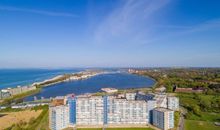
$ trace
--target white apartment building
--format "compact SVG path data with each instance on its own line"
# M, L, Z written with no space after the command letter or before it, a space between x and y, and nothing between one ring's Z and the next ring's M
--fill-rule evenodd
M178 111L179 109L179 98L178 97L170 96L168 97L167 98L167 103L168 109L175 110L173 111Z
M68 96L62 100L58 99L53 101L54 106L50 106L50 128L53 130L60 130L69 126L73 127L78 126L99 125L97 126L104 125L121 125L130 124L128 125L135 124L146 125L150 123L153 124L159 128L166 130L166 129L174 127L174 115L173 110L167 109L167 99L171 101L168 103L175 104L176 99L172 98L168 99L166 95L160 95L153 99L152 95L143 96L137 98L135 93L129 93L124 96L93 96L88 94L76 96L72 94ZM164 108L156 108L159 106L164 106ZM171 108L176 108L175 106Z
M102 96L94 96L82 95L77 97L76 106L76 124L81 125L102 125L103 123L103 115L104 111L103 104L103 100Z
M60 130L68 127L69 123L69 106L65 105L60 105L62 106L51 106L49 110L49 128L53 130Z
M112 96L110 96L108 97L107 106L108 106L107 111L108 111L107 116L107 124L147 124L147 118L148 114L147 109L147 102L143 100L132 100L122 99L118 99Z
M173 128L174 128L174 111L169 109L163 108L155 108L153 111L153 125L163 130L167 130Z
M167 107L167 95L163 94L157 94L159 95L155 95L154 99L156 100L157 106L158 107L168 108Z
M127 100L135 100L136 94L137 93L126 93L125 96Z

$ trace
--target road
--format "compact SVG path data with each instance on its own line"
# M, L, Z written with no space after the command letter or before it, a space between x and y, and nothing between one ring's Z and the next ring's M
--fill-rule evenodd
M184 130L184 116L181 112L180 117L180 118L177 130Z
M187 111L187 110L182 107L180 107L180 117L178 125L177 130L184 130L184 115L186 115Z

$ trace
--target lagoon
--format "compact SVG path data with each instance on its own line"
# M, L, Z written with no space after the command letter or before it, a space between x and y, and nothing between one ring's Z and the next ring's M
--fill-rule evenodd
M43 88L41 92L37 94L25 98L25 102L26 101L34 100L34 97L37 97L39 99L42 97L47 98L59 96L63 96L67 94L73 93L77 95L87 93L93 93L98 92L104 87L111 87L119 89L138 88L147 88L151 87L156 83L153 79L146 77L131 74L122 72L120 73L113 73L103 74L92 77L88 79L82 80L72 81L68 82L64 82L56 84Z

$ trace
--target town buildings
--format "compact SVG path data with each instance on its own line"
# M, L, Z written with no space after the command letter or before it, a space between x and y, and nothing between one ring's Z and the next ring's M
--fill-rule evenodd
M101 90L107 93L113 93L118 92L118 89L112 88L102 88Z
M154 109L153 110L153 125L163 130L167 130L173 128L174 128L174 111L166 108L156 108Z
M149 124L154 124L159 128L163 129L168 128L173 128L174 120L171 114L173 114L174 110L167 109L168 105L167 103L169 102L170 108L177 110L177 104L178 100L173 97L168 98L166 95L158 95L138 93L125 93L124 96L120 95L120 96L113 95L107 96L94 96L90 94L86 94L77 96L73 95L67 95L63 100L60 97L53 100L50 106L50 128L53 130L60 130L61 128L83 126L101 126L106 125L104 126L119 125L143 125L147 126ZM161 122L162 118L165 121L169 120L169 125L161 127ZM160 115L159 110L165 112ZM167 114L171 116L166 116L166 112L169 113ZM56 119L58 117L61 119ZM160 107L163 106L163 108Z
M9 88L0 90L0 99L4 99L9 97L15 95L21 94L26 92L31 91L36 89L36 86L24 86L20 87L22 86L18 86L14 88Z
M8 90L7 89L4 89L0 90L0 99L4 99L10 97L11 96Z

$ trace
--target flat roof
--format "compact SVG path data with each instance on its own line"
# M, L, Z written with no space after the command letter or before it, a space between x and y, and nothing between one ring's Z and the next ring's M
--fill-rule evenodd
M164 112L167 112L174 111L166 108L158 107L153 110Z

